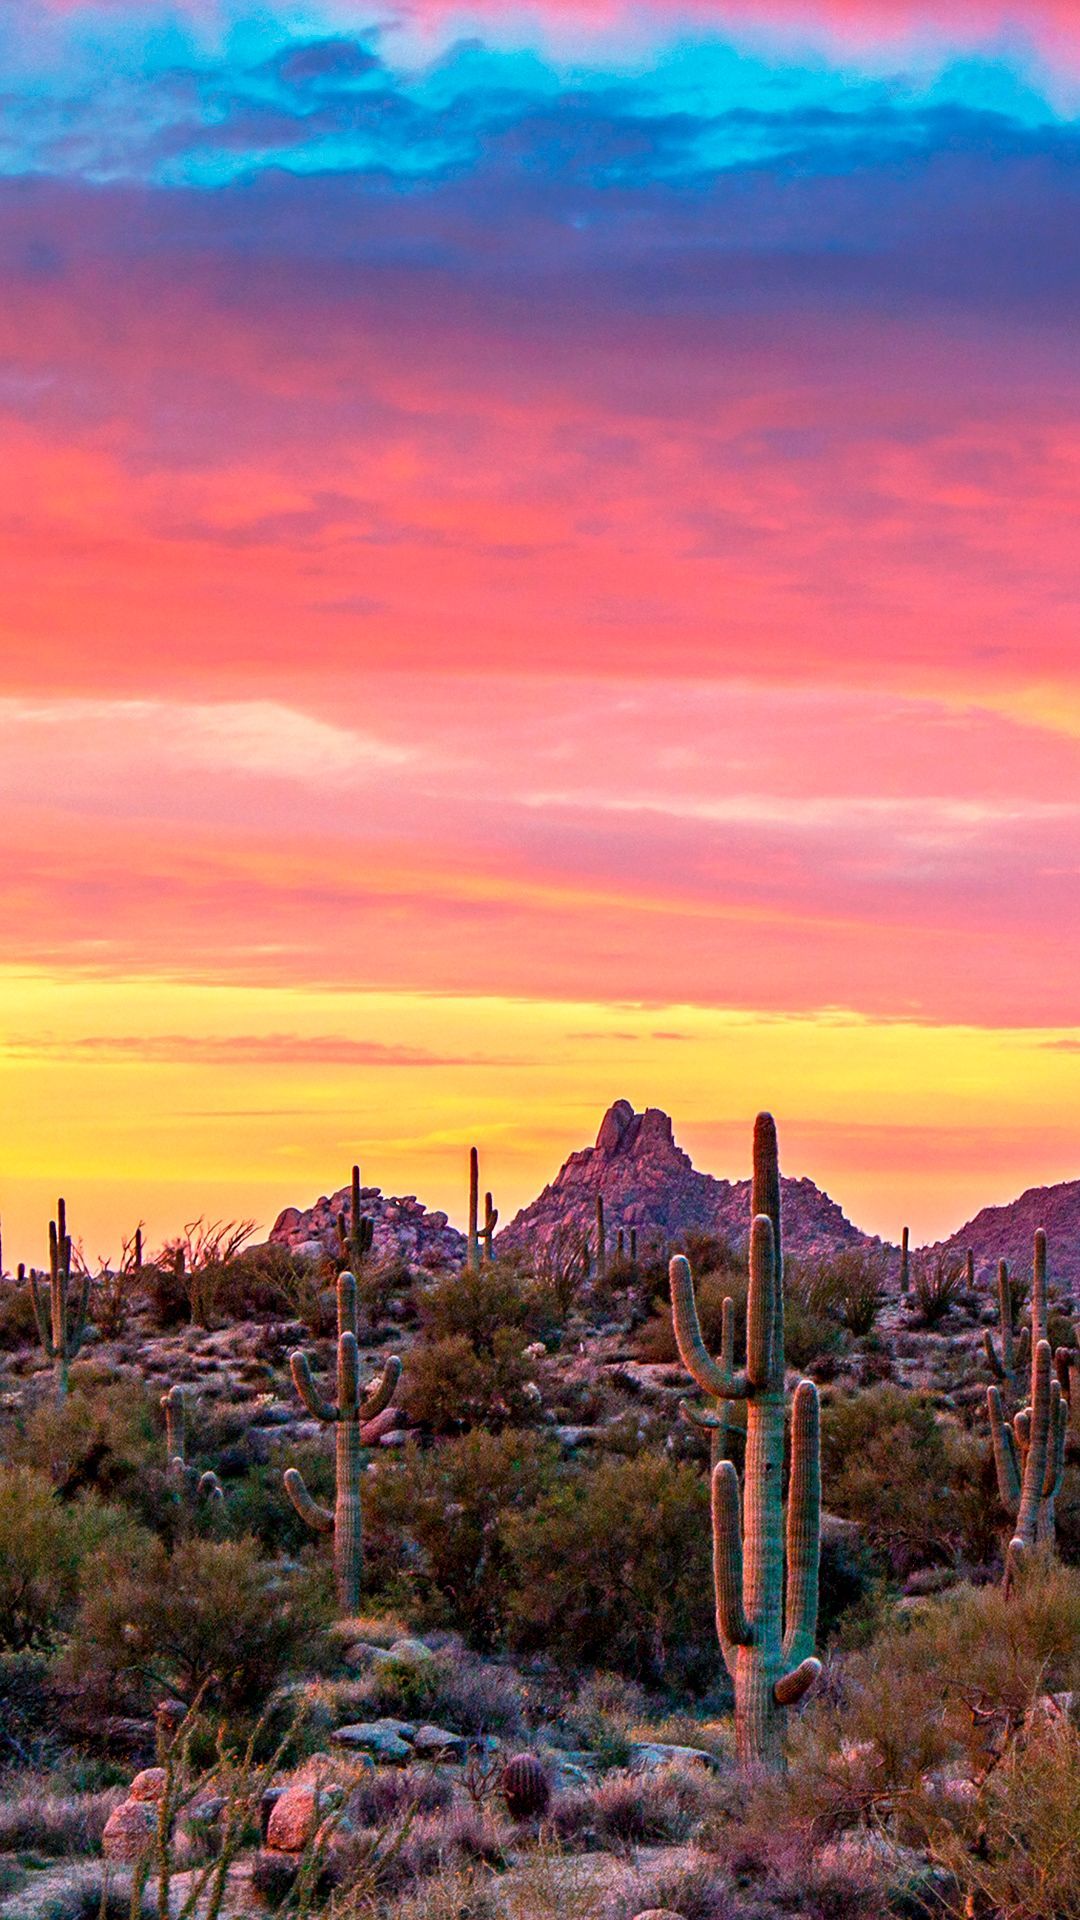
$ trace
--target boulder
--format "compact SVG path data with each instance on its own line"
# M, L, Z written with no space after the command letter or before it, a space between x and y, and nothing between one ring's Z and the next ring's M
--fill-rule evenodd
M319 1787L309 1784L294 1784L281 1792L270 1811L266 1829L266 1845L270 1850L289 1853L302 1851L331 1810L340 1790L333 1787Z
M372 1722L347 1725L335 1730L330 1737L335 1744L370 1755L375 1761L388 1764L405 1764L411 1759L413 1751L411 1743L396 1731L393 1723Z
M164 1767L150 1767L139 1772L133 1779L128 1789L128 1799L132 1801L154 1803L160 1802L164 1798L167 1784L167 1775Z
M430 1724L418 1726L412 1741L413 1752L418 1758L464 1760L468 1750L468 1742L463 1736Z
M107 1820L102 1837L102 1853L105 1858L124 1863L133 1863L146 1855L153 1845L157 1831L158 1818L155 1806L146 1800L127 1800L115 1808Z

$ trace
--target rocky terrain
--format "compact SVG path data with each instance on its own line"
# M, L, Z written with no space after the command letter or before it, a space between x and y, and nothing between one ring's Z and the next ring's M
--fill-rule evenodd
M364 1214L373 1224L373 1256L378 1262L397 1258L431 1272L462 1265L466 1249L465 1235L450 1225L444 1211L428 1211L415 1196L396 1197L384 1196L380 1188L367 1186L359 1190ZM289 1206L280 1213L270 1233L269 1241L305 1258L336 1255L339 1245L338 1222L349 1217L351 1188L345 1187L329 1196L323 1195L307 1210Z
M1018 1275L1030 1274L1032 1239L1036 1228L1043 1227L1048 1234L1050 1282L1080 1300L1080 1179L1045 1187L1030 1188L1010 1204L986 1207L943 1244L951 1251L963 1253L967 1248L974 1250L979 1277L990 1277L1000 1259L1006 1259Z
M608 1235L636 1228L640 1249L693 1230L718 1234L742 1251L748 1232L750 1180L729 1181L697 1170L675 1141L672 1118L656 1107L637 1114L628 1100L618 1100L605 1114L594 1146L572 1153L556 1177L531 1204L519 1212L497 1239L501 1251L546 1244L559 1235L569 1238L593 1231L597 1195L603 1197ZM812 1259L846 1247L881 1245L847 1220L839 1207L808 1178L782 1181L786 1244L794 1255Z

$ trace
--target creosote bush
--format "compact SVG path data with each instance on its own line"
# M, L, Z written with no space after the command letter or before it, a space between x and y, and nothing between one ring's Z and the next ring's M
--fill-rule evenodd
M602 1665L638 1678L707 1684L717 1678L707 1484L697 1470L645 1452L633 1458L609 1459L557 1483L527 1512L510 1517L506 1535L516 1574L510 1609L511 1639L524 1649L541 1649L564 1665Z
M993 1552L998 1516L990 1491L988 1450L984 1441L937 1414L928 1396L885 1383L860 1393L840 1395L822 1410L822 1470L831 1512L859 1522L899 1575L928 1562L954 1564L967 1559L979 1564Z
M89 1497L71 1501L59 1500L49 1477L28 1467L0 1467L0 1648L18 1650L51 1644L72 1621L85 1563L109 1540L123 1550L135 1532L126 1515Z
M525 1354L525 1337L518 1328L504 1327L496 1330L489 1347L478 1350L464 1333L421 1342L411 1352L400 1396L401 1405L410 1418L436 1435L454 1435L482 1426L494 1431L535 1424L541 1412L541 1397L535 1381L536 1366Z
M261 1710L279 1679L303 1658L309 1666L326 1617L311 1587L297 1576L282 1576L260 1559L253 1541L189 1539L178 1544L170 1556L160 1541L145 1535L121 1554L102 1552L85 1582L69 1655L69 1675L91 1698L129 1698L133 1704L151 1703L167 1691L189 1704L205 1689L206 1704L242 1715Z

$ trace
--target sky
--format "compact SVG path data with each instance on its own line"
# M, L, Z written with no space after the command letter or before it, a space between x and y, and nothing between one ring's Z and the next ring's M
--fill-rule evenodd
M0 12L0 1156L4 1260L41 1260L58 1189L89 1256L114 1252L139 1218L158 1239L199 1215L259 1220L343 1185L355 1157L369 1181L463 1216L469 1143L508 1219L621 1098L666 1107L699 1166L742 1177L755 1110L776 1111L786 1170L815 1177L868 1230L931 1239L1026 1186L1080 1175L1080 577L1080 13L1072 0L662 0L270 1L254 10L228 0L14 0Z

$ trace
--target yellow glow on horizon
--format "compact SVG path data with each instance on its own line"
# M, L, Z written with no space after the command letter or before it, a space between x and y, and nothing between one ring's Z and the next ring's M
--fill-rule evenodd
M570 1151L592 1142L603 1111L616 1097L665 1108L698 1168L736 1179L745 1173L753 1112L769 1105L780 1121L785 1171L815 1178L859 1225L892 1238L906 1219L918 1240L952 1231L981 1206L1077 1172L1073 1146L1080 1132L1080 1035L1056 1030L991 1030L869 1020L840 1010L802 1016L703 1008L198 985L144 978L117 980L0 973L0 1061L5 1119L0 1174L5 1262L41 1259L45 1224L57 1190L64 1190L89 1255L115 1250L140 1217L156 1240L197 1215L253 1216L266 1227L279 1209L344 1185L353 1157L385 1192L411 1192L462 1221L467 1145L477 1143L504 1222L551 1178Z

